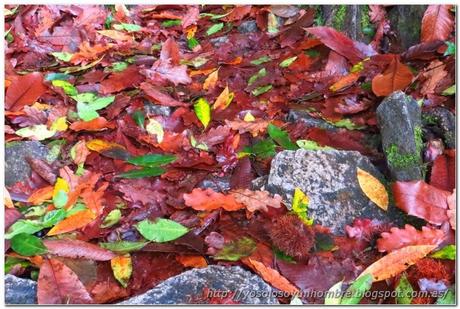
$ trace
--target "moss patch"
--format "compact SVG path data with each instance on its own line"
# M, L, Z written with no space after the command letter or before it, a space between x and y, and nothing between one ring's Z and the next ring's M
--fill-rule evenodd
M345 22L346 14L347 10L346 5L339 5L337 10L335 11L335 15L333 21L333 27L338 30L343 30Z

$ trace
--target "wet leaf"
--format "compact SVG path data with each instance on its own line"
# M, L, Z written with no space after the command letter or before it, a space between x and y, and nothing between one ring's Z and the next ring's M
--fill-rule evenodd
M234 241L226 245L212 257L216 260L237 261L244 257L249 256L255 251L256 247L256 243L251 238L245 237Z
M211 120L211 109L209 104L206 99L200 97L194 105L194 110L197 117L203 125L205 129L206 128Z
M128 254L124 254L126 255L114 257L111 261L111 267L113 271L114 276L121 285L126 288L128 286L128 282L130 279L133 271L132 262L131 256Z
M371 288L373 282L373 278L371 274L366 274L364 275L360 275L360 277L356 279L346 291L344 296L339 303L342 305L348 305L359 304L359 303L363 297L365 292Z
M37 72L34 72L29 74L21 76L15 79L11 85L7 88L5 96L5 109L12 111L18 111L22 109L25 105L31 105L36 102L39 97L45 93L46 88L43 84L43 77L41 73Z
M357 170L357 177L360 187L366 196L373 202L383 210L387 211L389 202L388 194L384 185L376 178L369 173L363 170L358 167Z
M47 253L47 248L43 244L42 240L35 236L24 233L20 233L11 238L11 248L16 252L21 255L26 256L32 256L39 255Z
M81 228L85 226L91 222L95 219L95 214L90 210L82 210L84 211L79 211L69 216L65 219L56 224L47 234L48 236L52 236L56 235L70 232Z

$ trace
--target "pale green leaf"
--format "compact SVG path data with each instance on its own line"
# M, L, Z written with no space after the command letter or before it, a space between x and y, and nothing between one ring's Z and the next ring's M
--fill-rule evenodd
M197 117L203 125L205 129L207 127L211 119L211 108L209 104L205 98L199 98L195 104L194 105L194 110Z
M39 124L41 125L35 125L28 127L23 128L16 131L16 135L26 138L30 138L36 140L44 140L51 137L55 135L56 131L54 130L48 130L47 126L43 124Z
M262 86L255 89L251 92L254 96L258 96L262 94L267 92L272 89L272 85L264 85L266 86Z
M218 32L224 27L224 23L219 23L212 25L206 32L208 36L209 36Z
M56 87L59 87L63 89L64 93L70 96L74 96L78 94L78 92L77 90L72 84L65 80L52 80L52 85Z
M293 57L288 58L282 61L279 65L279 66L284 68L290 66L297 58L297 56L293 56Z
M174 240L184 235L188 232L188 228L172 220L160 218L153 222L147 219L140 222L135 226L141 235L148 240L156 242L166 242Z
M163 127L161 124L161 123L154 119L149 119L149 122L146 127L147 132L151 134L156 136L157 140L158 143L162 143L162 142L164 138L164 132Z
M115 252L119 252L121 253L126 252L137 251L143 248L148 242L137 242L121 241L117 241L119 242L105 243L99 243L99 246L105 249L107 249Z
M65 62L69 62L72 59L73 55L72 53L64 52L52 52L54 53L50 53L57 59Z
M456 245L448 245L430 255L431 258L444 259L455 260L456 258Z
M105 217L100 227L103 228L107 228L112 226L118 223L121 218L121 211L118 209L114 209Z
M412 298L413 289L405 273L400 277L399 282L395 289L396 295L396 303L399 304L411 304Z
M248 81L248 86L249 86L254 83L257 79L264 77L267 75L267 72L265 68L262 68L255 74L250 77Z

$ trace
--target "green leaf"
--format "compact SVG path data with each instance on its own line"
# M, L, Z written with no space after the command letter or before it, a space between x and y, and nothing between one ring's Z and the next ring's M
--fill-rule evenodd
M197 46L200 44L198 40L196 38L192 37L193 38L187 39L187 45L190 50L192 50Z
M272 139L265 139L267 140L262 140L258 142L251 147L246 146L243 150L243 153L244 152L254 155L261 158L266 158L274 156L276 153L276 146Z
M72 76L64 73L56 73L52 72L54 73L48 73L45 78L46 81L63 80L67 80L72 78Z
M431 258L442 259L456 260L456 245L448 245L430 255Z
M231 12L230 10L229 12L222 14L205 13L201 13L200 16L200 18L205 17L210 17L211 20L216 20L224 17L230 14Z
M105 243L99 243L99 246L105 249L116 252L124 253L126 252L137 251L143 248L148 242L137 242L121 241L117 241L119 242Z
M54 205L56 208L60 208L64 207L67 203L68 199L68 197L67 193L63 190L59 190L55 196L53 197L53 201Z
M249 86L255 82L258 79L267 75L267 72L265 68L262 68L255 74L250 77L248 81L248 86Z
M285 149L290 150L294 150L298 149L298 146L292 142L287 132L274 125L270 123L267 128L267 131L270 137L274 140L282 147Z
M24 213L23 214L25 218L36 217L40 217L44 215L46 213L48 205L43 205L41 206L36 206L28 207Z
M436 304L447 305L454 305L456 304L455 297L455 291L451 288L449 288L443 295L443 296L437 298Z
M141 30L142 28L141 26L134 24L120 23L122 24L117 24L113 25L113 28L116 30L124 30L130 32L135 32Z
M272 60L269 56L263 56L259 58L251 61L250 63L254 65L258 65L268 62Z
M135 165L149 167L156 167L168 164L173 162L178 158L174 155L150 154L134 157L129 158L127 161L128 162Z
M296 187L294 191L294 195L292 201L292 210L304 223L308 225L312 225L313 223L313 219L307 217L309 200L308 197L300 188Z
M331 124L337 127L341 127L345 128L349 130L361 129L365 127L361 126L358 126L351 121L351 120L347 118L336 122L328 122Z
M24 233L22 233L14 236L11 240L11 247L14 251L23 256L30 256L39 255L43 254L47 252L47 250L43 243L41 239L35 236Z
M14 266L19 265L23 268L25 268L31 265L31 264L29 261L14 257L6 257L5 266L4 264L5 269L3 273L8 274Z
M140 222L135 226L142 236L148 240L156 242L166 242L174 240L186 234L189 230L184 226L172 220L160 218L153 222L147 219Z
M77 102L77 111L79 118L85 121L90 121L99 117L99 115L95 110L91 108L86 104L82 102Z
M304 52L304 53L310 57L315 58L320 56L322 54L318 51L313 49L311 49Z
M455 43L449 41L445 41L446 45L448 46L444 54L442 55L444 56L455 55L456 53L456 47Z
M296 143L300 148L308 150L333 150L334 148L327 146L320 146L317 142L310 140L297 140Z
M131 116L134 121L135 121L137 125L143 129L144 129L145 116L144 112L140 110L136 110Z
M121 218L121 211L118 209L114 209L105 217L100 227L103 228L111 227L112 226L118 223Z
M293 57L288 58L282 61L279 65L279 66L284 68L290 66L297 58L297 56L293 56Z
M342 305L351 305L358 304L364 295L365 292L371 288L373 282L373 278L371 274L367 274L362 276L355 280L355 282L348 288L343 297L340 303Z
M72 84L65 80L52 80L52 85L63 89L64 93L70 96L74 96L78 94L78 92L77 90Z
M74 95L72 97L75 101L85 103L89 103L95 100L96 100L97 96L95 93L89 92L84 92L86 93L82 93Z
M59 140L54 140L47 144L48 149L49 149L46 159L48 162L52 162L58 159L60 154L63 147L67 142L65 139L61 139Z
M445 96L455 95L456 91L456 86L455 84L451 86L446 89L442 92L442 95Z
M192 135L191 134L190 139L191 146L197 149L199 149L207 152L208 150L209 152L209 147L204 143L200 143L196 141L195 137Z
M57 59L65 62L69 62L73 56L73 53L63 52L52 52L54 53L50 53Z
M267 29L268 33L274 34L279 32L279 27L278 20L275 14L274 14L270 12L268 15L267 20L268 18Z
M203 125L205 129L207 127L211 119L211 109L209 104L205 98L199 98L196 104L194 104L194 110L197 117Z
M42 225L46 228L51 227L55 225L61 221L65 218L67 214L66 210L61 208L62 209L53 210L49 212L44 216ZM72 209L76 207L74 205L74 207Z
M140 169L130 170L130 171L119 174L118 177L122 178L126 178L133 179L138 178L151 177L158 176L164 173L166 171L162 168L158 167L146 167L142 169Z
M316 233L315 236L315 247L317 251L332 251L338 247L336 246L335 245L334 240L329 234L323 233ZM313 220L311 218L312 222L313 224Z
M51 137L55 135L56 131L54 130L48 130L47 126L43 124L39 124L41 125L35 125L28 127L23 128L16 131L16 135L27 138L32 138L36 140L44 140Z
M279 249L275 247L274 249L273 247L273 251L276 257L276 259L282 260L291 263L296 263L295 259L292 257L288 255Z
M43 225L38 222L27 220L20 219L10 226L6 234L5 235L5 239L10 239L19 234L33 234L43 229Z
M340 305L341 301L342 289L343 281L339 281L330 288L326 294L324 305Z
M93 109L94 110L99 110L106 107L112 103L114 101L115 97L116 96L109 96L107 97L101 97L91 102L89 102L89 107Z
M182 20L178 19L174 19L176 20L167 20L163 22L162 23L161 25L166 28L176 26L180 26L182 24Z
M111 266L113 273L114 276L121 285L125 288L128 286L128 283L131 277L133 268L132 267L132 261L131 257L129 253L125 254L126 255L114 257L111 261Z
M156 135L157 141L159 143L161 143L163 140L164 136L164 132L163 127L161 124L161 123L154 119L149 119L149 121L146 127L147 132L153 135Z
M396 295L396 303L399 304L411 304L412 298L413 289L410 283L407 278L406 274L404 273L400 278L398 285L395 289Z
M213 258L217 260L238 261L240 258L251 255L255 250L257 245L255 241L247 237L243 237L243 238L233 241L223 247L220 251L216 253Z
M121 72L125 70L129 65L127 62L119 61L121 62L113 62L111 66L104 69L104 72Z
M224 23L219 23L212 25L206 32L208 36L209 36L218 32L224 27Z
M262 86L255 89L251 92L254 96L258 96L262 94L267 92L272 89L272 85L264 85L266 86Z

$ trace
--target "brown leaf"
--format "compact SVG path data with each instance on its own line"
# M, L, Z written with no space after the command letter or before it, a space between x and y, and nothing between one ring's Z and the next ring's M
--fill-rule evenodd
M144 76L139 73L139 69L136 65L132 65L120 72L112 73L108 78L101 82L101 87L100 92L103 94L108 94L121 91L127 88L131 88L137 86L144 80Z
M453 5L429 5L425 12L422 20L421 31L421 42L427 42L437 40L446 41L450 34L454 29L454 18L450 11Z
M170 36L162 45L162 47L160 55L160 59L164 61L166 61L170 60L171 64L175 65L179 65L180 59L180 55L179 48L176 42Z
M438 60L434 60L436 61L431 62L427 68L423 75L426 79L424 83L420 92L424 95L430 94L434 94L435 90L438 85L448 74L445 70L445 64Z
M429 185L422 181L400 182L398 181L393 184L393 190L396 206L404 211L408 214L424 219L430 223L439 225L448 220L446 211L448 207L447 198L450 194L449 192L441 190Z
M441 230L436 229L423 226L421 231L419 231L410 225L406 224L404 229L394 227L390 229L390 232L383 232L380 239L377 239L377 247L380 252L393 251L404 247L416 245L439 245L446 237L445 233Z
M374 282L380 281L391 278L402 272L421 259L437 247L436 245L417 245L415 246L408 246L392 252L375 262L365 269L360 275L360 277L366 274L370 274L374 277Z
M73 159L74 163L78 165L81 164L85 163L87 157L90 153L90 152L86 146L86 145L85 141L81 140L74 145L75 149L75 158Z
M38 72L34 72L29 74L17 77L13 81L6 91L5 100L5 109L11 111L17 111L21 110L25 106L34 104L38 98L45 93L47 89L43 83L43 79L42 74Z
M159 90L160 89L147 82L145 82L140 85L140 89L144 91L147 96L152 99L158 104L166 106L187 106L187 104L174 99L170 95Z
M106 261L110 260L116 256L113 252L102 248L94 244L83 241L71 239L61 239L57 240L45 239L43 242L47 248L50 254L58 255L58 256L71 258L78 259L86 259L98 261Z
M372 91L378 96L386 96L397 90L402 90L408 86L412 82L413 75L409 68L405 65L400 62L398 57L396 55L392 60L388 67L383 74L379 74L374 77L372 81Z
M63 263L54 259L45 259L40 269L37 290L37 296L38 304L91 304L93 301L90 295L75 273Z
M209 188L204 190L199 188L195 188L190 194L185 194L183 195L186 205L191 207L196 210L203 211L210 211L215 209L222 208L228 211L235 211L244 208L244 205L238 202L233 195L227 195L220 193L218 193Z
M43 160L36 158L35 158L28 156L26 159L32 169L33 170L50 184L54 184L56 180L56 175L54 171L48 163Z
M251 212L256 212L254 211L259 210L267 212L268 208L266 207L281 208L282 197L277 194L274 195L274 197L271 197L269 192L265 191L254 191L247 189L239 189L237 190L232 190L231 193L234 197L236 201L245 205L247 209Z

